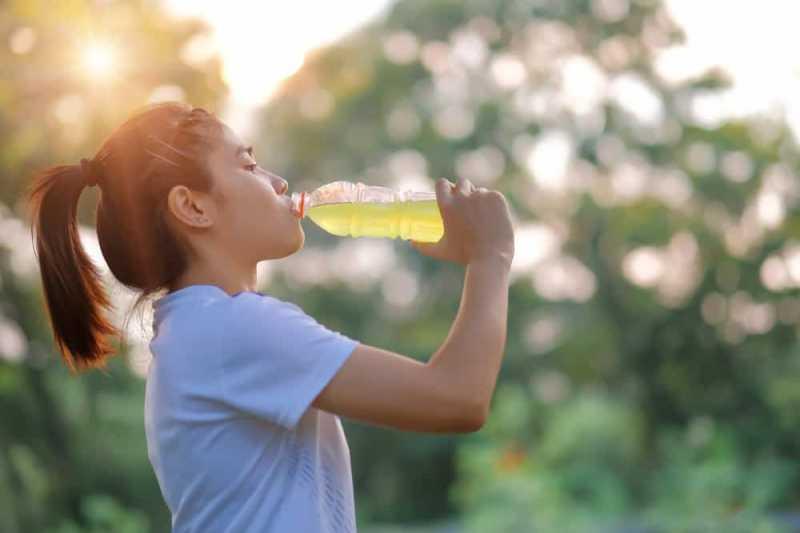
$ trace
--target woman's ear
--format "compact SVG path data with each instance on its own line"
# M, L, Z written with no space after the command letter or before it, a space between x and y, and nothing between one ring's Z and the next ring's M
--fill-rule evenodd
M194 191L183 185L176 185L169 191L167 200L168 208L174 217L180 222L192 228L207 228L213 225L215 217L215 211L213 203L209 195L196 191Z

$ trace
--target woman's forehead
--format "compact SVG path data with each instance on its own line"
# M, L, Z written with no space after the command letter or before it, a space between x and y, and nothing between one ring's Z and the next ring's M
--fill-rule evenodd
M222 123L222 135L219 137L219 141L210 154L211 162L211 166L221 169L228 168L228 166L246 158L241 154L246 153L246 147L244 141L226 124Z
M222 140L225 151L232 155L236 155L239 148L243 146L244 144L243 140L228 126L224 124L223 129L223 135Z
M229 161L241 157L242 152L245 151L246 147L245 142L228 126L222 123L222 134L219 139L219 143L214 151L216 156L221 160L225 160Z

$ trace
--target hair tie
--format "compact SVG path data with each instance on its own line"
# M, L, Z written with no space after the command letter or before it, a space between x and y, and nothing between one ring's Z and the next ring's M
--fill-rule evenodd
M81 171L87 186L93 186L97 185L98 179L98 174L96 165L94 161L85 158L81 158L80 163Z

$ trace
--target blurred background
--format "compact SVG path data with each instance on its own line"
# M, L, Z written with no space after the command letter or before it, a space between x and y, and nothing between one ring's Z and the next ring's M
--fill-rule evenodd
M260 165L287 178L292 191L309 190L335 178L404 189L432 190L436 177L463 178L504 192L513 210L517 243L512 275L507 349L488 423L467 436L405 433L343 420L351 452L359 530L367 533L550 532L772 532L800 530L800 345L800 225L797 136L800 131L800 33L795 29L800 4L791 0L400 0L324 2L1 0L0 13L0 532L169 532L170 518L146 455L142 412L150 317L128 313L132 296L108 278L120 323L128 318L128 333L108 371L71 377L52 346L23 197L33 170L94 155L102 140L133 111L149 101L183 100L215 112L253 144ZM420 256L403 241L335 238L306 223L307 246L293 257L260 265L260 290L294 302L327 326L359 340L426 360L443 342L458 307L464 269ZM96 192L89 188L81 198L84 245L104 269L93 227Z

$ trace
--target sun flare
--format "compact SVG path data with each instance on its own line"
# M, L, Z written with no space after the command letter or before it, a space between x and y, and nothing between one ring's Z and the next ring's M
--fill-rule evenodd
M86 45L82 54L83 66L85 71L89 77L95 80L105 80L110 78L114 74L117 61L117 55L115 49L108 43L96 41Z

